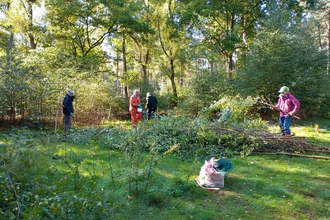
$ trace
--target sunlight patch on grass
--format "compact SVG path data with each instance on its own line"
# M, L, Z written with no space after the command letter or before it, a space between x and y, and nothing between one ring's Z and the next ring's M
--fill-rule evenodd
M317 122L312 122L311 121L309 125L301 125L295 126L294 124L289 128L291 128L291 132L295 134L295 136L302 136L307 138L311 138L312 140L317 141L321 143L328 143L328 147L330 143L330 129L328 124L328 126L319 122L315 121ZM276 134L280 134L278 125L269 125L267 130L271 133ZM320 124L320 128L324 131L322 132L318 132L315 128L315 124Z

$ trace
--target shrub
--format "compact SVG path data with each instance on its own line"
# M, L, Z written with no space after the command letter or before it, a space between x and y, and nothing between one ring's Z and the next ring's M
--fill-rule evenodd
M248 97L244 99L239 96L232 97L230 96L226 96L221 99L217 101L212 104L207 108L202 109L199 113L199 118L205 119L211 121L217 121L221 126L225 126L246 128L250 129L251 128L266 128L255 108L257 102L257 98Z

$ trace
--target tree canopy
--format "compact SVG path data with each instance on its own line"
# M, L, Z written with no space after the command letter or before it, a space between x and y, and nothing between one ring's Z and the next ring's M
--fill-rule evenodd
M160 99L160 110L165 111L175 107L187 114L197 114L199 110L226 95L246 97L250 95L266 97L275 102L277 90L284 85L288 86L302 103L302 112L307 117L317 114L329 116L329 44L330 40L329 19L330 4L325 0L305 0L202 1L198 0L166 1L150 1L112 0L108 1L82 0L78 1L44 0L0 0L0 111L1 121L15 124L30 121L53 123L59 116L61 109L61 100L68 89L74 89L76 93L75 109L79 116L77 121L94 124L111 115L118 117L125 117L128 107L128 98L134 89L141 89L142 97L150 90Z

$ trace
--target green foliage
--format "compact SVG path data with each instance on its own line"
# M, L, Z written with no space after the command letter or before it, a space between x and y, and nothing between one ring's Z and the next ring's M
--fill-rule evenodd
M292 18L292 11L281 10L264 19L263 22L263 30L258 36L251 46L251 48L241 68L238 72L235 88L242 96L261 96L268 97L273 103L277 103L277 92L281 86L287 85L301 103L301 107L300 114L307 117L317 113L317 111L325 101L329 99L327 95L329 80L327 73L327 58L325 50L320 50L320 46L315 40L314 32L311 31L306 23L299 18ZM289 25L293 19L296 25Z
M231 134L227 134L229 135L223 135L219 137L218 144L219 146L224 149L223 153L220 155L225 155L228 157L239 156L243 157L249 155L252 151L262 147L263 145L263 141L259 138L255 136L251 136L244 134L235 135Z
M218 101L217 101L212 104L207 108L202 109L199 113L199 117L207 120L220 122L218 123L223 126L234 127L243 127L248 129L255 128L263 128L266 126L260 118L255 108L257 102L257 98L250 97L244 98L237 96L233 97L229 96L225 96Z
M262 146L261 140L255 137L244 133L233 136L227 136L227 134L219 134L216 130L217 124L211 125L209 121L197 119L194 120L187 117L169 117L163 116L155 122L149 121L142 126L143 128L137 134L123 129L111 128L107 131L111 135L104 137L99 140L100 144L102 143L110 148L126 152L135 160L139 161L139 159L134 157L140 155L145 151L149 152L150 165L159 160L153 156L155 152L167 154L173 154L183 160L202 160L210 155L232 157L241 156L245 156L249 154L254 150ZM227 140L226 144L223 143L223 139ZM151 159L156 159L153 163ZM251 125L252 123L247 124Z
M200 110L204 108L209 106L211 102L218 99L227 93L227 89L224 78L225 73L217 73L209 71L201 70L200 73L196 73L191 80L191 84L180 89L180 96L181 100L178 104L178 106L183 113L191 115L197 115Z
M214 123L183 117L164 117L157 120L144 122L138 129L127 130L120 126L111 126L101 129L90 129L74 130L65 142L59 140L53 135L21 129L8 132L0 139L1 147L6 146L7 150L0 155L0 190L1 194L0 207L0 217L4 219L20 218L47 219L129 219L138 212L142 218L169 215L176 218L188 215L201 219L218 217L220 212L228 216L238 212L234 218L251 216L250 212L256 212L263 219L280 214L287 217L289 213L278 210L262 214L258 210L265 209L264 204L285 206L289 200L293 211L308 206L317 200L309 200L306 194L310 193L322 203L329 198L328 187L324 178L325 161L274 156L275 158L255 156L249 154L263 144L259 139L243 132L233 133L222 133ZM219 195L196 187L194 181L205 159L221 155L229 157L235 164L235 169L229 176L225 175L225 189L219 192L238 191L240 196L235 196L235 203L245 203L248 198L254 205L232 209L233 195L225 193L218 201ZM323 206L314 206L319 208L313 211L312 216L325 216L327 211ZM308 184L308 191L300 193ZM325 193L319 194L319 187Z
M137 87L141 84L141 80L139 76L139 72L133 71L128 71L125 73L125 77L126 78L122 79L122 83L127 86L129 86L133 88Z
M263 145L263 141L256 136L252 136L244 133L236 134L220 134L211 130L199 131L196 139L199 147L194 150L196 150L195 154L199 155L199 159L205 159L212 156L219 157L230 157L228 158L237 157L243 157L248 155L254 150L261 148Z
M15 164L15 168L11 170L15 172L17 171L24 172L24 170L27 170L34 166L37 161L37 157L39 153L39 149L34 147L36 143L36 138L40 139L42 144L47 144L43 133L37 133L33 132L25 127L20 129L14 129L10 132L2 135L7 139L7 143L6 150L1 155L1 159L5 161L10 164Z
M27 125L40 128L36 133L26 129L15 129L0 136L6 140L0 143L0 219L7 219L212 219L277 219L281 218L324 219L330 214L324 205L329 199L328 170L324 169L328 164L322 161L301 160L287 157L245 157L265 143L256 137L248 134L243 130L264 128L263 123L254 106L256 96L264 96L275 102L279 88L286 84L303 105L300 113L307 115L321 113L329 117L329 81L325 43L327 39L326 27L319 26L319 18L304 12L298 1L291 0L260 5L260 1L208 1L146 1L100 0L45 1L46 12L41 20L30 20L35 14L28 15L30 6L38 6L41 1L29 1L22 7L22 2L14 0L11 4L3 0L0 40L0 105L1 125L8 122L16 125L25 120ZM43 122L57 124L61 115L61 101L68 89L76 90L74 128L79 123L91 126L117 115L128 116L128 101L124 89L125 85L155 92L159 99L159 111L166 111L170 117L162 117L156 121L142 122L138 130L128 130L124 127L112 126L102 129L75 129L59 142L60 134L45 134ZM226 189L217 193L210 193L195 187L192 180L198 173L202 161L211 156L225 156L234 159L237 169L226 180ZM123 32L127 38L125 51L127 72L123 73L123 55L122 40ZM224 132L220 129L242 128L238 133ZM195 119L175 116L179 114L199 116ZM326 15L322 7L316 14ZM313 133L313 140L323 134ZM329 144L326 137L321 144ZM36 42L36 49L29 49Z
M79 145L91 144L92 141L98 138L97 134L97 130L94 128L87 128L83 129L77 129L71 130L69 134L68 135L68 141L73 143Z
M240 2L181 1L174 4L165 1L156 3L121 1L72 1L66 4L61 0L45 1L45 13L41 19L36 18L31 26L26 23L31 21L23 9L21 3L5 5L1 27L6 33L1 33L0 56L0 110L1 120L9 124L26 123L36 127L45 128L47 124L53 126L54 121L58 122L61 115L61 101L67 90L73 88L76 92L75 108L77 115L75 123L92 125L97 124L109 116L121 118L128 115L128 102L125 88L140 88L143 93L147 90L151 90L161 98L160 107L167 110L176 107L175 112L185 115L197 115L200 110L224 95L235 95L239 94L243 97L251 95L267 96L275 102L277 89L285 83L302 102L302 113L307 115L312 113L328 115L329 101L326 74L325 33L321 33L317 17L302 17L302 7L292 0L280 4L269 2L261 7L254 7L260 3L254 0L247 4ZM29 44L34 40L38 49L28 50ZM123 46L126 46L125 53L126 58L125 69L123 67ZM29 2L28 6L37 6L40 2ZM122 45L124 35L126 39L126 45ZM309 85L316 85L311 90Z

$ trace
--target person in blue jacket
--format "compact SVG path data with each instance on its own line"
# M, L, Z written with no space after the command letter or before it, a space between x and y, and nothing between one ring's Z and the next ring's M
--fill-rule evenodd
M66 131L70 130L71 126L71 118L73 118L74 109L73 108L74 92L73 90L69 90L67 94L65 96L63 100L62 104L64 119L64 127L65 131Z

